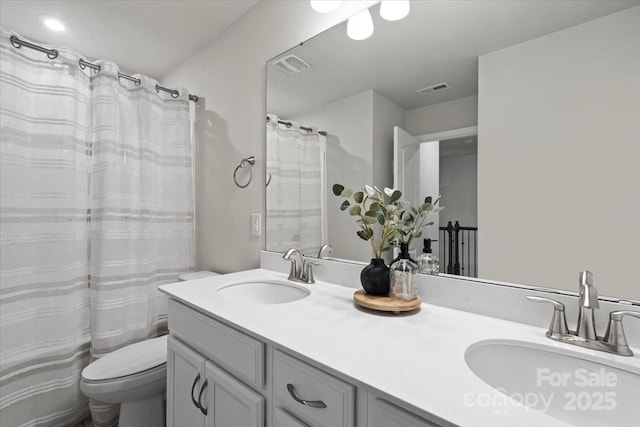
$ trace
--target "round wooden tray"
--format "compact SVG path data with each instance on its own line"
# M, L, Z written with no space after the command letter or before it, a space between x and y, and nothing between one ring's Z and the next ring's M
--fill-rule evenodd
M416 299L410 301L406 301L385 296L376 296L367 294L363 289L358 289L353 295L353 299L357 305L370 309L380 311L390 312L396 314L403 312L415 310L419 308L421 304L421 299L418 295Z

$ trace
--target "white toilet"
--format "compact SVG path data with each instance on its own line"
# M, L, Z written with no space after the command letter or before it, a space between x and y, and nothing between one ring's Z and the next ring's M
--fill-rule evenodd
M167 335L145 340L123 347L96 360L83 369L80 390L88 397L100 402L114 404L120 404L119 427L156 427L165 425L163 400L166 389ZM186 274L179 276L179 281L192 280L217 275L217 273L200 271Z

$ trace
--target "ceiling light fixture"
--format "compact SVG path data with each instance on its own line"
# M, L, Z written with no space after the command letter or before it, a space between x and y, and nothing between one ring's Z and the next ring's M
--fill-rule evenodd
M328 13L333 11L337 9L340 5L341 1L337 0L338 1L330 0L310 0L311 6L316 12L323 13Z
M56 32L61 32L66 31L67 27L60 19L53 17L44 15L40 15L40 19L45 26L49 29Z
M347 33L350 38L354 40L363 40L369 38L373 34L374 30L373 21L368 9L366 9L349 18L347 26Z
M410 8L410 4L409 0L382 0L380 7L380 16L384 19L388 21L394 21L401 20L409 14Z

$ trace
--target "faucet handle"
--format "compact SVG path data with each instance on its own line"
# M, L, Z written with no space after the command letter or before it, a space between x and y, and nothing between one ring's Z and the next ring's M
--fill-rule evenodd
M312 266L318 264L311 262L307 261L305 266L304 279L305 283L310 284L316 283L313 274Z
M632 357L633 353L628 345L624 331L622 321L623 317L627 316L640 318L640 312L623 310L624 311L615 311L611 312L609 322L606 333L604 338L604 342L617 347L616 350L620 354Z
M288 280L294 280L296 279L298 275L298 271L297 262L294 258L292 258L288 261L290 261L290 269L289 273Z
M549 328L546 334L548 337L560 335L566 335L569 333L566 320L565 311L565 304L550 298L528 295L525 297L532 302L541 303L548 303L553 305L554 311Z
M318 262L313 261L307 257L303 257L303 274L301 278L305 283L310 284L315 283L313 272L313 266L322 265Z

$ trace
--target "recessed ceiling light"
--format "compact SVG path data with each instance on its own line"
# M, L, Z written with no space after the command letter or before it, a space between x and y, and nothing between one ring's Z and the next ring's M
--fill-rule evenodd
M40 18L41 22L49 29L56 32L61 32L66 31L67 27L64 22L57 18L50 16L45 15L41 15Z

